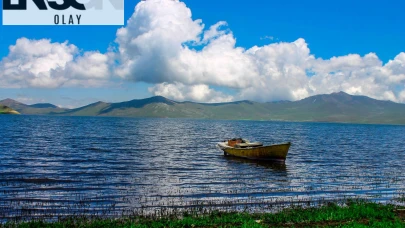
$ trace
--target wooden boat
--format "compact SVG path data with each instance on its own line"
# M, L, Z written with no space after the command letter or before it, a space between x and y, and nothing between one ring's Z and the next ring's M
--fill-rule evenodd
M246 140L239 138L237 139L233 139L218 143L218 147L224 151L224 156L233 156L250 159L257 160L285 160L291 143L290 142L279 144L269 145L265 146L259 142L254 142L252 143Z

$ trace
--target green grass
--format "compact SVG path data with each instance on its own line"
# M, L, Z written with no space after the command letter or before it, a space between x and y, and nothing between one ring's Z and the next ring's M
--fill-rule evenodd
M6 106L0 105L0 114L19 114L19 113L12 109Z
M55 222L49 223L41 221L34 221L15 224L12 223L4 224L3 227L24 227L28 228L41 227L132 227L205 227L405 227L405 209L397 206L380 204L361 201L348 201L343 207L333 203L317 208L303 208L299 207L286 209L278 213L251 214L238 212L230 213L224 213L215 211L204 215L185 215L181 218L176 217L158 218L134 217L115 219L102 219L98 218L94 219L84 218L68 218Z

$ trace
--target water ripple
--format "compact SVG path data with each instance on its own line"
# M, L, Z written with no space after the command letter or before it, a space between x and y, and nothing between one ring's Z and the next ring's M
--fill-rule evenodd
M271 205L295 202L313 202L350 197L363 197L385 202L405 194L405 150L403 144L405 140L405 127L401 126L311 123L269 122L253 121L224 121L202 120L76 117L22 116L0 116L0 199L0 218L11 218L20 216L63 215L92 212L114 212L169 208L190 208L204 206L216 209L233 208L246 205L262 210ZM285 163L258 162L224 156L215 146L216 142L237 135L267 144L291 141L292 145Z

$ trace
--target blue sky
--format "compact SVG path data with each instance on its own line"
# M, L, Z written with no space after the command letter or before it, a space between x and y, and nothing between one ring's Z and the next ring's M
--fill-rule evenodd
M345 56L349 54L357 54L363 56L371 52L376 54L384 64L393 59L400 53L405 51L405 1L398 0L376 1L351 1L345 0L332 2L315 0L303 1L294 0L284 1L268 1L260 0L248 2L224 0L220 1L209 0L201 1L183 1L192 12L192 20L201 19L206 29L220 21L226 21L230 30L236 40L236 46L248 49L254 46L263 46L272 43L285 42L290 43L300 38L304 39L312 55L316 58L329 59L335 56ZM61 87L51 88L37 88L33 87L17 88L0 88L0 99L9 97L22 100L26 99L27 103L48 102L66 106L76 106L99 100L110 101L120 101L148 97L154 95L147 90L153 83L134 80L125 80L120 86L110 86L98 88ZM59 43L66 41L76 46L83 52L97 50L104 54L116 38L116 31L122 26L0 26L0 58L6 57L9 53L9 46L15 44L17 39L24 37L35 40L46 38ZM233 96L240 90L213 83L204 83L222 93L228 93ZM125 3L125 15L126 21L134 12L134 8L138 1L127 1ZM392 92L399 94L402 87ZM270 96L269 100L276 99L278 96Z

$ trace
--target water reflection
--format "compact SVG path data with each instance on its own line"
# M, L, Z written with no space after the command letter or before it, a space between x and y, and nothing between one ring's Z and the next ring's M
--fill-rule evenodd
M254 160L241 158L233 156L224 156L224 159L228 160L229 162L233 162L239 164L247 164L253 167L262 167L269 170L276 171L280 173L284 173L287 174L287 166L285 162L283 161L268 161Z

